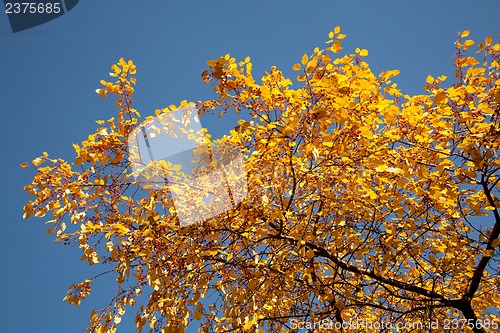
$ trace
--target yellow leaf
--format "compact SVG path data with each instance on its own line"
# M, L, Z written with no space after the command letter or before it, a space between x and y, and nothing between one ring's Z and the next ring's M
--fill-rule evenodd
M248 321L244 326L244 330L248 330L253 327L256 322L257 322L258 318L256 315L252 320Z
M152 230L149 228L147 229L142 232L142 236L145 237L147 237L152 234Z
M337 53L341 51L342 50L341 43L341 42L337 40L337 41L334 42L330 49L331 49L332 52Z
M360 49L359 55L363 57L364 57L368 56L368 52L369 53L367 49L362 49L361 51Z
M294 64L292 68L293 70L297 71L301 69L301 65L299 64Z
M392 167L388 167L385 171L387 172L394 173L398 174L402 172L403 170L399 168Z
M485 42L486 46L487 46L491 45L492 41L492 37L491 36L487 36L485 40Z
M400 71L398 70L388 70L390 71L382 72L380 75L383 81L389 80L388 79L393 77L399 75Z
M367 126L363 126L359 128L361 135L369 139L373 138L373 134L370 129L371 128Z
M307 54L305 54L302 56L302 60L301 61L304 66L308 61L308 59L309 59Z
M180 172L180 171L182 168L182 164L176 164L172 166L172 170L174 170L176 172Z
M466 30L462 32L460 36L462 38L467 38L465 37L469 36L470 31L468 30Z
M472 148L470 152L471 159L473 160L475 166L480 167L482 167L483 161L481 153L475 148ZM492 210L494 209L489 209Z
M447 78L447 76L443 75L442 75L438 77L436 81L439 83L440 82L442 82L446 80Z
M336 102L341 106L346 106L348 103L347 99L343 97L339 98L335 98L335 102ZM341 91L343 90L339 89L340 92L343 92Z
M118 233L123 234L125 234L129 232L131 230L129 229L123 225L119 223L115 225L115 227Z
M473 45L474 45L474 41L469 39L470 40L466 40L464 43L464 46L468 48L469 47Z
M200 302L194 314L194 318L197 320L201 320L202 318L203 313L202 309L203 311L203 307Z
M115 157L111 160L112 164L116 164L120 163L122 159L124 154L121 151L117 153Z
M38 166L44 161L39 157L38 157L36 158L32 161L32 163L33 165Z
M333 34L338 34L341 30L340 26L336 26L333 31L335 33Z
M442 253L446 253L447 246L443 244L441 244L437 246L437 249Z
M310 249L306 252L306 258L309 260L313 259L315 256L314 250Z
M25 162L21 163L20 166L21 168L25 168L28 167L29 164Z
M145 205L145 208L149 210L150 210L154 209L155 206L155 202L153 197L152 196L149 200L148 204Z
M247 286L249 290L254 291L256 290L259 282L259 280L255 279L253 279L249 281L248 282Z
M431 84L435 81L434 80L433 76L429 75L428 75L426 79L426 83Z
M236 280L240 277L238 275L234 273L235 272L231 270L229 274L230 279L232 280Z
M446 99L446 93L444 92L438 92L434 97L433 103L437 104Z

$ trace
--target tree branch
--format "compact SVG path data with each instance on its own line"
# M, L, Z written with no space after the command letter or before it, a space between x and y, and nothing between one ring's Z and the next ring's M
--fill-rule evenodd
M366 276L372 278L377 281L411 292L430 298L439 300L443 302L449 302L449 300L440 294L415 285L396 280L378 275L372 270L363 269L344 262L329 252L325 249L321 247L306 241L304 245L314 250L315 254L319 256L330 260L338 266L343 269L356 274ZM272 237L287 240L295 244L299 242L292 237L283 235L275 235Z
M479 262L474 272L468 288L465 294L465 298L471 300L478 288L482 278L485 269L488 263L492 257L492 252L494 251L493 242L499 237L500 233L500 216L490 191L488 188L487 183L483 177L481 184L490 206L495 207L493 214L495 219L495 223L493 227L492 231L487 243L486 249L486 253L482 257Z

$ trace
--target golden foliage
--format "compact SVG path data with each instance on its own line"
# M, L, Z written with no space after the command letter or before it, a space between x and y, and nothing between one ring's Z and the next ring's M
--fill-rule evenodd
M175 207L166 189L139 190L128 169L126 139L141 117L132 107L136 66L122 59L112 67L115 82L101 81L100 96L117 95L118 116L98 123L103 126L75 148L76 158L73 163L51 158L45 153L31 162L37 173L26 189L34 198L24 206L24 217L52 215L50 230L59 242L78 243L88 264L104 263L113 266L119 290L110 307L92 313L90 332L114 332L127 306L133 306L142 289L149 292L148 301L137 310L136 322L138 333L147 325L163 332L183 332L192 320L201 320L200 332L290 332L292 320L347 322L355 319L372 322L440 324L434 331L445 331L447 320L461 320L459 331L496 332L500 323L498 290L500 285L499 252L500 217L498 212L500 120L500 45L488 37L478 45L481 60L467 55L475 41L465 40L470 32L460 32L455 60L456 82L447 88L440 85L447 77L426 77L425 95L404 95L391 80L400 72L395 69L374 75L363 58L369 53L364 49L335 58L345 36L337 26L329 35L326 49L304 55L292 69L299 72L295 84L274 66L256 83L249 57L240 63L229 55L207 62L209 68L202 74L204 82L211 83L218 98L200 104L201 112L222 108L221 116L230 109L248 116L224 140L240 146L244 153L249 187L247 198L234 209L196 225L181 228L176 220ZM72 287L66 299L77 305L90 291L90 279ZM360 327L350 327L343 332L360 332ZM412 327L400 326L400 332L410 332ZM317 326L315 332L328 331Z

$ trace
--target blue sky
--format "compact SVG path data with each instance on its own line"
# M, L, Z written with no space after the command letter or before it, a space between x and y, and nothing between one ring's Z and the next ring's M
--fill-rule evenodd
M30 160L46 150L52 157L73 158L72 143L80 142L96 129L95 119L109 119L116 111L111 101L101 99L95 92L100 79L106 79L111 65L121 57L134 60L138 67L136 95L136 107L143 116L152 115L155 109L188 100L196 101L213 97L211 88L203 84L200 74L206 67L206 61L231 52L238 60L250 56L254 65L254 78L275 65L287 74L292 74L291 66L316 47L323 47L329 31L339 24L347 35L343 52L352 52L357 47L370 50L367 60L375 73L398 68L402 73L395 80L405 93L422 93L426 75L447 75L449 84L453 83L453 43L459 31L470 29L472 39L481 40L488 35L496 36L500 31L500 1L328 1L179 1L83 0L67 14L46 24L15 34L11 32L5 12L0 13L0 107L3 129L0 133L3 152L0 166L2 225L0 244L2 256L0 272L0 325L2 332L39 332L62 333L82 332L87 326L90 309L107 305L115 291L108 277L96 281L93 293L78 309L62 301L68 286L105 270L103 266L89 267L86 261L80 261L79 249L52 243L52 236L46 235L44 220L36 219L22 220L22 207L29 197L21 189L34 175L27 169L19 169L19 163ZM235 126L236 118L203 117L202 122L216 138ZM118 332L134 332L133 312L119 326Z

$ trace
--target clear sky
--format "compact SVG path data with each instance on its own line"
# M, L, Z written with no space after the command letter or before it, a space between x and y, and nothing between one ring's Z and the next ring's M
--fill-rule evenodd
M200 74L206 67L206 61L230 53L240 59L250 56L254 65L254 78L275 65L287 74L292 74L291 66L316 47L324 47L328 32L339 24L347 35L343 52L352 52L357 47L369 49L368 62L375 73L397 68L402 72L395 80L405 93L422 93L426 75L447 75L449 84L453 83L453 43L459 31L470 29L472 39L480 40L491 34L495 39L500 30L500 0L422 1L328 1L324 0L302 1L238 1L82 0L71 12L46 24L18 33L12 33L4 10L0 13L0 104L2 130L0 136L3 151L0 166L1 191L0 276L0 331L5 332L28 333L34 332L61 333L83 332L87 325L91 309L106 306L116 292L108 277L96 280L93 293L78 309L62 301L68 286L108 269L100 265L89 267L87 262L78 260L81 255L79 249L52 243L52 237L44 233L46 227L41 219L22 220L22 207L29 197L21 189L34 176L30 169L19 169L20 162L29 161L46 150L52 157L73 158L72 143L80 142L96 129L95 119L107 119L115 115L116 109L110 101L101 99L95 92L100 79L106 79L111 65L121 57L134 60L138 67L136 95L136 107L143 116L152 115L155 109L188 100L196 101L213 97L211 89L202 82ZM235 126L235 118L202 117L202 122L216 138ZM129 313L119 326L118 332L135 332L134 313Z

